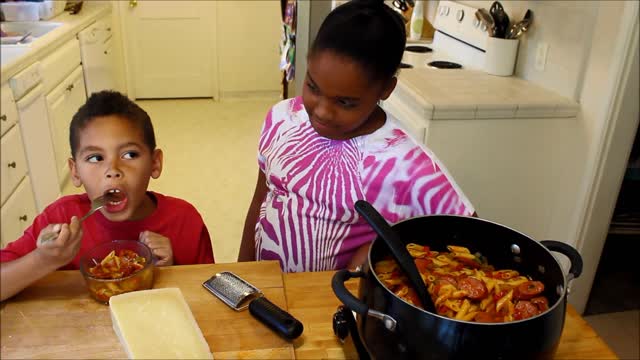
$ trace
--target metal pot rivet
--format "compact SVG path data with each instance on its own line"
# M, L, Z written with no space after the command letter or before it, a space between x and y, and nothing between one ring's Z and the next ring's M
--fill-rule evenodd
M520 256L514 256L513 260L515 261L513 262L520 263L521 263L522 260Z
M562 285L558 285L556 289L556 291L557 295L561 296L563 293L563 287Z
M544 274L546 269L545 268L544 266L540 265L538 267L538 271L543 274Z
M511 251L512 253L518 255L516 254L520 254L520 247L516 244L512 244L511 247Z

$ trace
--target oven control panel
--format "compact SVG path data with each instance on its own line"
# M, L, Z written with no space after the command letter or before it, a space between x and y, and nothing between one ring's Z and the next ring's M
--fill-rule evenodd
M453 1L441 0L435 18L435 29L464 42L472 45L485 51L488 34L488 29L476 18L475 14L478 8L470 6Z

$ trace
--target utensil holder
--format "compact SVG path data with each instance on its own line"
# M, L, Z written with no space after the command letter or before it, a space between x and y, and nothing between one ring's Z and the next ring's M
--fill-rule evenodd
M486 45L485 65L484 67L485 71L489 74L501 76L511 76L514 72L518 49L519 39L505 39L492 37L488 37Z

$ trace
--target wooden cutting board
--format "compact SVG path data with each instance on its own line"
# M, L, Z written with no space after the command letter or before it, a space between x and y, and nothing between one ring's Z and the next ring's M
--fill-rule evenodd
M126 358L125 354L113 329L108 306L98 303L89 297L81 274L77 271L58 271L42 279L12 299L3 302L0 312L0 358L7 358ZM154 288L171 287L180 288L215 358L294 358L293 344L280 337L250 315L248 310L237 312L209 293L201 284L216 272L232 271L260 289L269 300L286 310L286 303L282 275L277 261L205 265L191 265L156 268ZM158 326L172 326L164 323L158 317Z

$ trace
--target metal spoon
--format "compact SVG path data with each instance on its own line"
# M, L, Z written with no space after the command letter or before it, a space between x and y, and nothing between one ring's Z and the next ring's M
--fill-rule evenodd
M86 218L87 218L98 210L105 206L108 202L116 202L122 200L123 196L120 192L108 192L104 194L104 195L94 199L91 202L91 209L79 220L81 224ZM46 242L55 240L58 236L59 232L50 232L43 235L41 242Z
M357 200L354 205L356 210L368 223L389 248L394 258L409 280L425 310L435 313L435 307L425 284L416 267L414 262L405 245L396 233L378 211L369 203L362 200Z
M528 9L523 19L517 23L512 25L509 30L506 37L508 39L515 39L519 38L522 34L528 30L533 21L533 12Z
M24 36L17 41L16 44L20 44L24 41L30 36L31 36L32 32L27 32Z

